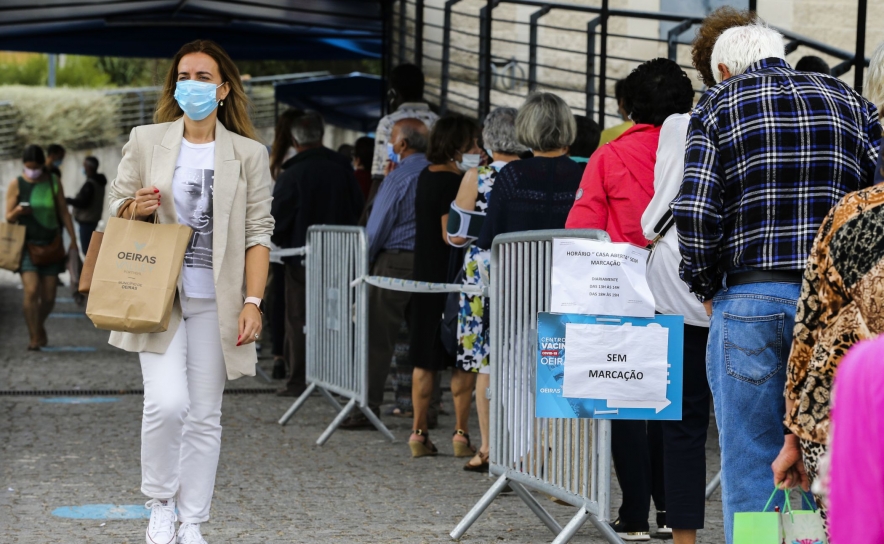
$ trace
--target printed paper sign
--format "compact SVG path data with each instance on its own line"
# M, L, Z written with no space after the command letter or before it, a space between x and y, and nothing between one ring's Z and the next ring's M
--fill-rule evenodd
M683 317L678 315L656 315L652 318L622 317L544 313L538 313L535 413L538 418L585 418L639 420L680 420L682 416L683 372ZM665 377L661 380L656 378L657 387L665 387L665 397L661 400L613 400L607 390L600 394L601 398L570 397L565 395L565 375L572 370L573 358L577 358L579 364L584 355L598 349L574 341L574 332L579 331L578 338L586 332L578 328L583 325L601 326L606 330L612 328L652 329L649 335L660 334L653 328L660 327L667 335L655 349L661 360L665 356ZM625 382L625 371L622 379L618 369L593 368L594 376L601 376L601 372L609 372L602 381ZM611 357L611 364L633 364L632 351L625 351L626 361L619 361L619 357ZM600 364L609 364L607 351ZM646 395L659 398L659 394L651 392ZM568 333L568 327L577 326ZM588 379L590 367L585 370Z
M553 239L552 292L550 312L562 313L649 317L654 317L655 302L646 278L646 270L649 251L626 243L614 243L580 239Z
M666 401L668 330L653 323L645 327L634 327L629 324L619 325L585 324L567 323L566 328L566 344L569 348L564 370L563 397L614 400Z

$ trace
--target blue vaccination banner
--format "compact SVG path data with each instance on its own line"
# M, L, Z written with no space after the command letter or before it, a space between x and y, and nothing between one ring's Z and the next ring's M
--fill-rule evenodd
M539 313L536 372L536 418L584 418L638 420L680 420L682 416L684 317L679 315L660 315L650 318ZM627 357L639 359L638 353L627 354L605 353L612 351L640 351L637 346L642 342L630 342L628 336L621 335L629 345L624 349L605 349L620 332L655 333L651 362L636 373L635 363L626 364ZM569 370L569 384L565 384L566 367L568 363L566 340L568 330L571 335L572 349L576 347ZM665 365L658 351L666 345ZM566 392L580 391L579 396L564 397ZM595 336L582 332L591 329L601 333ZM598 324L605 327L585 327ZM617 370L618 364L627 370Z

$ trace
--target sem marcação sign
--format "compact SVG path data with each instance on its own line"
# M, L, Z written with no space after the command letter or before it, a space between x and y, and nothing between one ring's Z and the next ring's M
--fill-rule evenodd
M551 418L581 418L659 420L680 420L682 416L683 372L683 315L662 315L646 318L539 313L536 367L536 417Z
M556 239L553 246L552 295L552 313L538 313L538 330L536 384L536 416L551 418L660 419L681 420L683 369L683 316L654 314L654 300L646 280L647 250L630 245L578 239Z

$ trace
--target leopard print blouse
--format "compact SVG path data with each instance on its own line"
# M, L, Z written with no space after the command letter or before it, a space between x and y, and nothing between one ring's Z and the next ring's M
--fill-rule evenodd
M799 438L825 444L828 432L830 399L834 377L838 364L849 348L861 340L871 338L884 331L884 184L847 194L828 214L817 235L804 273L801 293L798 302L792 347L787 370L786 396L795 402L792 411L786 415L786 424Z

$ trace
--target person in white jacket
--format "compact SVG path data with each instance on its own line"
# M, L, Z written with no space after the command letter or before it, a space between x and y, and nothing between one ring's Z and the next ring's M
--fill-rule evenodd
M704 526L706 473L705 446L709 422L711 394L706 375L705 359L709 322L705 309L679 277L680 257L677 234L669 205L678 193L683 178L686 137L691 114L671 114L661 127L654 173L654 196L642 216L641 224L645 238L655 241L648 265L648 282L653 293L658 313L683 315L685 320L684 341L684 384L682 421L663 421L665 495L667 504L667 525L673 529L674 544L695 544L697 530Z

